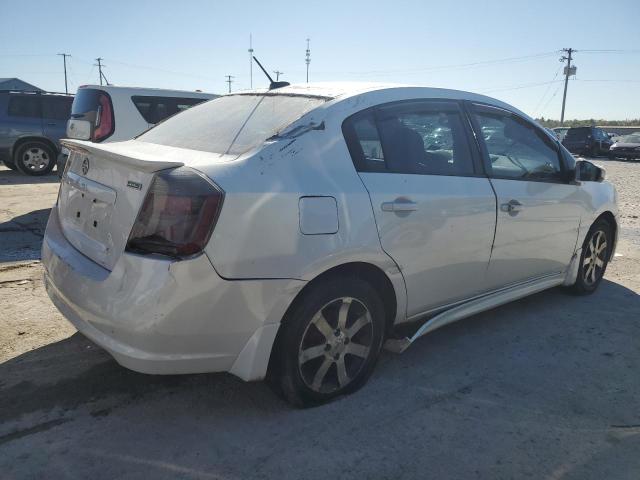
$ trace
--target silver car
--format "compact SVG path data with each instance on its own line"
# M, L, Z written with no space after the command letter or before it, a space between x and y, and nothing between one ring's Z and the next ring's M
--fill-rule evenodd
M76 328L111 353L121 365L141 372L163 374L227 371L247 381L267 378L295 405L314 405L360 388L370 375L383 346L399 353L418 337L448 323L560 284L582 295L596 290L615 248L618 228L616 194L600 167L574 158L554 137L517 109L489 97L453 90L354 84L317 84L226 95L178 114L131 141L102 144L74 140L64 142L72 154L45 235L43 250L47 290L54 303Z

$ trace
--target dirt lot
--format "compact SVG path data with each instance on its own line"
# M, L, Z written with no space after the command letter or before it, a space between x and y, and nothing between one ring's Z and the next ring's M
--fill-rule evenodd
M640 479L640 243L640 163L600 160L618 189L622 227L617 256L598 292L591 297L573 297L557 288L454 324L420 340L402 355L384 354L369 384L358 393L326 406L304 411L290 409L262 383L247 384L225 374L159 377L137 374L119 367L107 354L73 330L53 307L43 289L39 250L49 209L57 194L57 176L33 180L0 167L0 478L17 478L333 478Z

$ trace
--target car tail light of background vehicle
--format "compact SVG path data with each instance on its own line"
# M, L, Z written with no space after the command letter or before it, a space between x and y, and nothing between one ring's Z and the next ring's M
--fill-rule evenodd
M161 172L157 174L148 192L131 232L127 245L127 251L144 254L155 253L177 258L188 257L202 252L208 241L215 226L224 198L224 192L212 182L189 168L182 167Z
M105 93L100 93L98 99L99 105L97 110L95 127L92 140L98 142L106 138L113 133L113 110L111 100Z

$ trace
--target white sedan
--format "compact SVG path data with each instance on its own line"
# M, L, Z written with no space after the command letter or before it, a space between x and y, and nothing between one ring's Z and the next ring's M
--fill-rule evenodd
M492 98L454 90L362 84L317 84L226 95L180 113L131 141L104 144L74 140L64 142L72 154L45 235L43 250L47 291L55 304L76 328L108 351L123 366L145 373L166 374L227 371L245 380L270 379L294 405L315 405L356 390L367 381L383 346L402 352L414 339L445 324L560 284L584 295L596 290L615 248L618 229L616 193L599 166L574 159L556 139L519 110Z

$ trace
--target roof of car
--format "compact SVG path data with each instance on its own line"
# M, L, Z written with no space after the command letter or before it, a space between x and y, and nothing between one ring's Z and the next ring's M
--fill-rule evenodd
M527 117L527 115L516 108L499 100L484 95L458 90L391 83L347 82L321 82L305 84L295 84L271 90L265 89L258 89L235 92L230 95L247 95L256 94L279 95L297 95L320 98L325 98L330 100L337 99L341 100L367 93L385 90L391 92L395 92L400 95L409 90L418 98L422 97L426 98L459 99L485 103L510 110Z
M115 85L101 85L89 84L80 86L79 89L98 89L106 91L130 91L133 93L141 95L147 94L152 95L162 95L175 96L176 94L192 96L214 98L220 95L207 92L197 91L181 90L139 87L134 87Z

